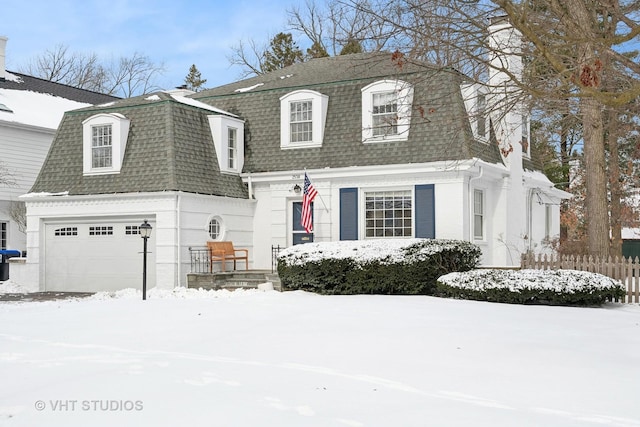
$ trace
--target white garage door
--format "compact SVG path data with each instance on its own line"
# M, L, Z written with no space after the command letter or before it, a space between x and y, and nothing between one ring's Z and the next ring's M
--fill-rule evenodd
M80 222L49 223L45 224L45 260L45 287L47 291L65 291L84 292L111 291L129 288L142 289L143 255L143 240L140 236L138 228L145 218L111 218L88 221L84 219ZM148 241L147 270L147 290L155 285L155 239L153 231ZM154 228L156 224L149 222Z

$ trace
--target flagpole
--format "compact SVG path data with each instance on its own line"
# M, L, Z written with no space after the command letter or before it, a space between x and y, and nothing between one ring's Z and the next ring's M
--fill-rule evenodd
M326 205L320 193L318 192L317 191L317 195L320 199L323 205L326 212L327 212L328 214L329 210ZM308 177L308 175L305 167L304 171L304 175L305 173Z

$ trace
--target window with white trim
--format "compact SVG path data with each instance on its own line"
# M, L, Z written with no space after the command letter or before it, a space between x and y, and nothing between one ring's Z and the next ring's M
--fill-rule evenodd
M7 249L7 245L8 235L7 237L8 231L8 222L0 222L0 250L1 250Z
M90 117L83 121L83 175L89 175L110 174L119 173L123 165L124 156L127 144L130 122L124 115L117 113L101 113Z
M476 129L478 138L487 138L487 128L486 124L487 120L486 113L486 105L487 103L485 94L479 93L477 97L476 112Z
M92 168L107 168L112 166L112 126L109 124L105 125L91 126L92 136Z
M323 142L328 103L328 96L312 90L298 90L289 93L280 98L281 116L281 149L299 148L320 147Z
M228 168L234 170L238 167L236 166L237 160L237 129L229 127L228 130Z
M386 191L364 192L365 206L365 238L372 238L411 237L413 228L413 202L412 193L409 189L405 191Z
M473 195L473 231L474 239L480 240L484 240L484 218L485 212L484 207L485 203L484 198L484 191L475 189Z
M244 164L244 121L234 117L223 115L210 115L208 118L212 137L214 145L219 168L221 172L232 173L236 174L241 172Z
M312 110L312 101L309 100L303 101L292 102L289 104L290 108L290 142L294 143L301 142L312 142L313 129Z
M410 124L413 96L413 87L409 83L399 80L383 80L370 84L362 89L362 142L373 142L395 140L408 140Z
M138 235L140 234L138 225L126 225L125 228L125 235Z
M210 218L207 225L207 231L210 238L214 240L221 240L224 232L222 220L220 217L216 216Z
M373 93L373 108L372 115L373 137L384 137L398 134L398 103L397 94L394 92L388 92L384 93Z

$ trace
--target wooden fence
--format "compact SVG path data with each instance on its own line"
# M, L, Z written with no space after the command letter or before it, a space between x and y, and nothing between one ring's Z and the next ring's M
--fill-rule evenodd
M523 254L521 264L521 269L531 269L550 270L563 269L585 271L597 273L610 277L623 283L626 287L626 292L625 299L620 302L633 303L640 303L640 261L637 256L636 259L620 257L601 259L597 257L589 256L577 256L569 255L559 256Z

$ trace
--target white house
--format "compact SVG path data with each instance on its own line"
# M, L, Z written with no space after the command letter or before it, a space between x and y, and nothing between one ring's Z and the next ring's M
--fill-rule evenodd
M317 59L253 78L198 93L164 92L66 112L55 140L27 201L28 264L32 265L40 290L95 291L139 286L141 241L137 228L146 218L154 228L150 245L150 285L165 288L185 285L189 266L189 247L203 247L207 240L232 240L235 246L249 248L251 268L271 268L273 245L285 246L312 241L421 237L470 240L481 246L483 265L518 265L522 251L543 249L545 239L559 234L559 200L567 194L556 190L531 159L528 144L528 115L522 106L500 111L505 104L495 93L468 82L463 75L422 64L402 63L389 53L369 53ZM299 221L305 172L318 192L313 207L313 231L306 234ZM492 28L497 43L512 39L510 27L498 21ZM490 82L500 82L505 73L493 73ZM517 72L517 62L509 63L510 72Z
M44 161L64 112L117 98L39 79L23 74L7 71L5 65L7 37L0 37L0 162L3 168L10 176L13 185L0 185L0 249L13 249L26 251L26 235L20 224L12 214L18 207L19 196L29 191Z

